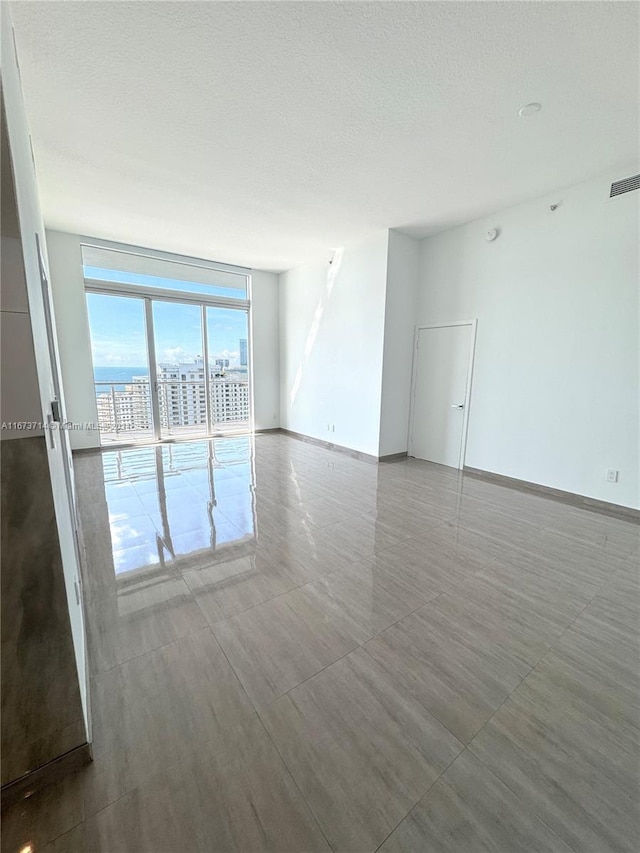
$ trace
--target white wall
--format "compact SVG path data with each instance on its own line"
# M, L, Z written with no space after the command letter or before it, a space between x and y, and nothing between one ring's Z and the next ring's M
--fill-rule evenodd
M47 236L53 295L58 331L58 343L68 419L75 424L97 424L98 418L93 380L93 369L81 253L81 237L58 231L47 230ZM71 430L70 437L72 449L100 447L100 438L98 430Z
M406 235L390 230L389 235L384 331L384 345L379 455L384 456L407 451L414 331L417 307L419 272L420 242Z
M336 253L334 263L314 263L293 269L280 275L281 385L281 427L373 455L378 455L380 428L382 365L388 236L386 229L361 242ZM327 431L327 424L335 425L335 431Z
M639 192L608 200L610 182L638 172L637 165L632 164L600 178L443 233L422 241L418 322L478 319L477 341L465 465L632 507L640 507L639 448ZM621 471L618 484L607 483L604 474L609 467ZM499 239L489 244L484 236L490 227L500 227ZM551 203L560 203L555 213L549 210Z
M47 236L63 378L68 418L76 424L97 422L90 337L82 267L81 244L92 238L55 231L48 231ZM279 427L279 349L278 276L272 273L252 271L252 334L254 377L254 412L256 429ZM94 430L74 430L70 434L73 449L100 446L99 433Z
M254 414L255 429L272 429L280 426L280 365L279 342L279 286L277 274L260 271L252 271L252 309L251 313Z

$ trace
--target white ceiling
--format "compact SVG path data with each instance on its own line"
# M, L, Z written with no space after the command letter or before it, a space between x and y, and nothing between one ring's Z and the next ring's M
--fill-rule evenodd
M272 270L286 269L380 228L393 227L424 236L629 163L639 154L639 7L637 3L585 2L87 2L18 2L11 5L46 222L50 227ZM517 108L530 101L542 101L543 112L522 120Z

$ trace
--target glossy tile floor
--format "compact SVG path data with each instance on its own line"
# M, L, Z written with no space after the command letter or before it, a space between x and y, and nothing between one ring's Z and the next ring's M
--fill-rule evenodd
M75 460L84 544L95 758L92 765L8 811L4 823L2 851L35 850L165 853L234 851L432 853L635 851L638 845L640 528L634 524L462 476L453 470L413 460L375 466L276 434L99 453Z

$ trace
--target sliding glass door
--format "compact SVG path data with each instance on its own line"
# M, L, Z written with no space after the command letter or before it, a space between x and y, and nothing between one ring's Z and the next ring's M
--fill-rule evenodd
M216 306L194 299L184 301L173 298L152 298L148 296L123 296L101 292L87 292L87 298L94 363L94 377L101 441L105 444L197 437L250 429L250 399L248 309Z
M145 318L145 300L141 298L90 292L86 295L92 347L94 382L99 429L102 444L154 440L155 428L152 410L152 387L150 381L148 346L148 331Z
M217 307L206 307L206 332L209 369L209 391L211 426L214 433L231 428L235 429L248 428L250 421L250 393L248 369L248 315L246 310L233 309Z
M185 436L203 436L209 433L206 399L202 313L202 306L195 304L153 300L153 328L157 375L156 382L160 431L160 438L172 438Z

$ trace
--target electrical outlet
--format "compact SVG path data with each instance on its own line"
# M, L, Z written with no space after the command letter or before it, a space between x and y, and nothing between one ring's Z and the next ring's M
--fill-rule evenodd
M606 478L607 482L616 483L618 482L619 471L615 469L608 469L606 473Z

